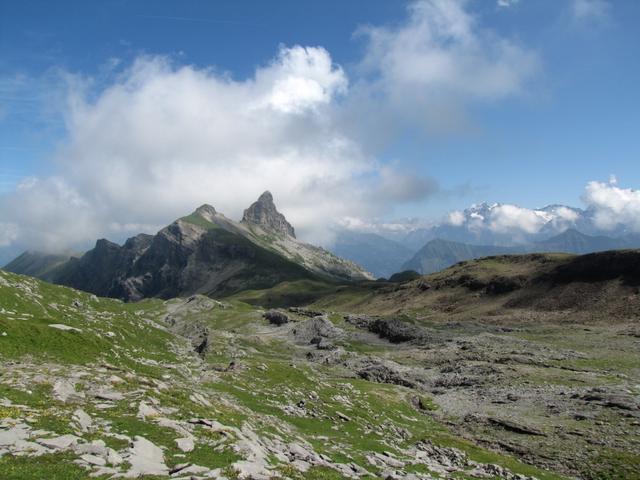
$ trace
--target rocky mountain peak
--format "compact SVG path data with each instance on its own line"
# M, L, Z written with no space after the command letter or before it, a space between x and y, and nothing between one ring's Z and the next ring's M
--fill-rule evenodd
M242 223L257 225L272 231L290 236L295 238L295 234L294 229L280 212L278 212L274 203L272 194L266 190L249 208L244 211Z
M215 217L217 213L216 209L212 206L208 204L204 204L196 209L194 213L198 215L208 221L212 222Z

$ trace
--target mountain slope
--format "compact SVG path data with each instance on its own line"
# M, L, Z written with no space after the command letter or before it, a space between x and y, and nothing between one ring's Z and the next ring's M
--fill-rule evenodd
M414 270L425 275L442 270L461 261L471 260L493 255L556 252L561 253L582 254L612 250L635 248L640 248L640 239L636 236L629 235L621 238L615 238L603 236L593 236L582 233L575 229L567 229L566 231L548 239L529 244L513 246L474 245L440 239L436 239L428 242L408 261L401 266L403 270Z
M46 280L50 280L53 271L62 264L69 261L72 255L68 254L53 254L35 251L25 251L2 268L9 272L18 273L40 278Z
M562 233L546 240L537 242L530 248L533 250L552 252L563 252L581 254L626 248L640 247L640 244L636 244L632 241L632 237L624 238L614 238L603 236L592 236L584 234L575 229L569 229Z
M448 321L495 317L502 318L519 317L521 309L543 312L547 321L553 315L571 322L583 319L592 322L629 321L640 318L640 296L637 291L640 284L640 250L617 250L578 255L555 253L514 254L494 256L460 262L444 270L398 285L369 283L344 289L319 301L316 306L330 305L339 311L342 305L349 309L381 313L411 312L421 310L429 312L430 318L442 318Z
M347 231L343 231L338 234L331 249L337 256L354 261L378 277L383 277L387 278L400 270L402 265L412 256L413 251L397 242L385 238L377 234Z
M81 259L72 261L58 269L54 278L55 282L101 295L131 300L149 297L169 298L200 293L211 295L225 294L249 288L265 288L285 280L314 278L314 274L301 266L251 241L234 228L233 223L209 206L202 206L191 215L177 220L154 236L136 237L130 239L122 246L103 240L98 241L95 248L86 253Z
M409 260L402 265L402 270L413 270L423 274L427 274L441 270L461 261L493 255L509 253L516 253L518 250L513 247L487 246L472 245L439 239L429 241Z
M4 480L83 480L93 478L177 478L280 479L284 480L321 479L387 478L391 475L425 480L441 477L442 471L457 477L482 476L559 480L563 477L491 451L461 438L432 416L435 410L429 393L418 385L412 387L380 381L361 373L372 365L399 370L397 362L358 353L361 335L343 320L334 326L326 313L313 318L289 312L287 325L271 325L260 310L235 302L222 303L199 295L164 302L154 299L133 304L107 299L0 270L0 477ZM336 351L317 348L313 334L349 353L348 364L331 360ZM391 354L398 345L378 343L377 348ZM405 375L413 375L416 369L407 366Z
M46 278L52 282L84 290L99 295L134 300L150 297L170 298L200 293L211 295L225 295L242 290L266 288L286 280L316 279L350 281L369 278L369 274L353 263L336 257L323 249L300 242L294 236L293 228L277 210L270 193L266 191L245 213L243 221L238 223L227 218L208 205L203 205L191 214L177 220L153 236L143 234L130 238L121 246L104 239L98 240L95 247L80 258L73 258L48 270ZM17 268L16 273L28 273ZM19 266L27 262L15 262Z

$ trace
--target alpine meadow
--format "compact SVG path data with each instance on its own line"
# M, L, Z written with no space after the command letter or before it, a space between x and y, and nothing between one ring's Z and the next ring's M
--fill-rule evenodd
M640 2L633 0L186 0L88 1L0 0L0 480L162 479L279 480L640 480L640 29Z

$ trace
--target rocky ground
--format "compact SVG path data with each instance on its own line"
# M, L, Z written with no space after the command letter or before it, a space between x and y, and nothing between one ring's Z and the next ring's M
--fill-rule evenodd
M296 479L387 478L391 479L472 478L524 479L591 478L638 478L639 422L638 331L631 326L581 328L579 335L565 336L567 326L502 325L483 323L441 325L417 318L390 318L298 308L267 311L236 301L217 301L203 297L124 304L0 271L0 479L152 478L287 478Z

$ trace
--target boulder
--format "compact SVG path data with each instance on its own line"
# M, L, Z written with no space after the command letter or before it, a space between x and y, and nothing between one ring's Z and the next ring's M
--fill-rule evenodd
M268 320L271 324L278 325L283 325L289 322L289 319L287 315L279 311L275 310L269 310L263 314L263 317Z
M344 332L339 328L333 325L326 315L322 315L307 320L296 325L292 332L295 342L299 344L308 345L312 344L317 345L324 339L334 340L340 338Z
M146 475L168 476L169 470L165 463L162 450L157 446L145 438L140 436L136 436L130 449L130 455L128 459L131 467L126 474L127 477L134 478Z
M54 383L53 390L53 395L56 400L66 403L73 402L77 402L82 401L85 397L84 392L77 392L75 389L75 384L68 380L64 379L65 380L59 380Z

